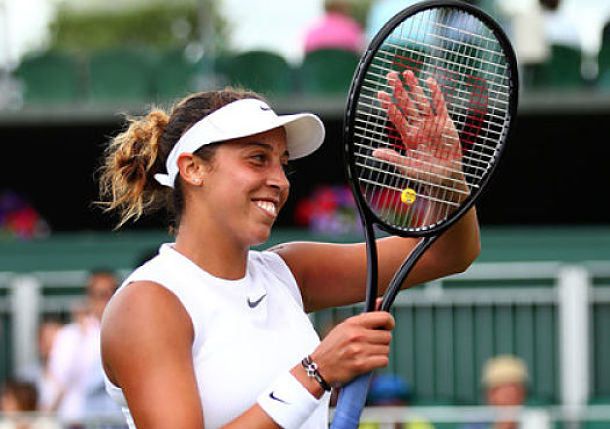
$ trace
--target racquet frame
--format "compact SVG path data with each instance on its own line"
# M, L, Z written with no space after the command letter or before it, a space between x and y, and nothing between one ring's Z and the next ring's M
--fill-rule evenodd
M374 311L378 292L378 256L374 226L392 235L421 238L397 271L388 286L379 309L388 312L401 286L416 263L437 238L469 211L489 181L505 148L505 143L510 137L516 115L518 100L518 76L516 56L508 39L497 23L489 16L474 6L455 0L432 0L419 3L407 8L390 19L372 40L359 62L354 74L348 95L343 127L343 153L347 179L353 194L361 217L366 245L367 261L366 295L365 312ZM479 19L495 36L506 58L507 71L509 88L508 92L507 121L503 122L498 146L494 152L493 161L474 187L470 187L470 192L454 211L443 220L434 224L410 231L394 227L383 221L369 206L361 191L355 159L356 155L352 149L355 139L355 122L364 79L377 53L386 40L398 26L410 17L425 10L435 8L451 8L465 12ZM339 397L337 408L330 429L355 429L358 425L359 417L364 405L371 373L361 375L345 386Z

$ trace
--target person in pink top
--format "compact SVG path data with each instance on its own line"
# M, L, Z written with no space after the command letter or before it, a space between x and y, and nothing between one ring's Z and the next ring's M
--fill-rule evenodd
M343 0L325 0L324 4L325 14L308 29L305 38L305 53L321 49L343 49L352 51L359 53L363 50L365 41L362 27L359 23L349 16L349 9L347 3Z

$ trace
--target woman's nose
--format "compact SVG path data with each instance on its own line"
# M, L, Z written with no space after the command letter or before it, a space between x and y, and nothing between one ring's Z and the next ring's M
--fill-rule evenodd
M290 185L285 172L283 165L278 163L273 169L269 177L269 182L270 186L275 187L281 190L285 190L289 189Z

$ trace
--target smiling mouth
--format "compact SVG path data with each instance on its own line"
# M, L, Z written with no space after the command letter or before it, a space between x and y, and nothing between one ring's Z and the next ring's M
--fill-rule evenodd
M276 204L270 201L257 200L255 203L256 205L270 215L270 216L275 217L277 216L277 208Z

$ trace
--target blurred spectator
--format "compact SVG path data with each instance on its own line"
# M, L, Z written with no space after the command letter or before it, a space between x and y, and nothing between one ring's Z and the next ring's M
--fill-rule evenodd
M527 2L499 2L499 9L505 18L505 26L514 48L520 65L527 68L531 65L539 64L547 60L550 54L549 43L545 35L543 10L538 0L530 0Z
M360 233L360 222L357 213L354 199L348 186L319 185L314 190L310 196L299 199L294 216L295 223L300 226L306 226L313 232L319 234L338 236Z
M9 70L0 65L0 110L16 110L22 107L23 103L21 95L21 90L19 82L13 78Z
M37 382L37 386L39 395L38 406L43 402L47 402L49 397L53 395L56 384L51 374L49 367L49 359L54 340L57 334L63 325L60 321L53 319L43 321L40 325L38 335L38 347L40 363L40 370Z
M41 321L38 330L38 361L35 365L25 368L18 373L18 377L22 380L26 380L35 384L38 395L38 405L48 403L49 399L56 393L57 385L52 376L49 369L49 357L53 343L57 333L63 325L57 318L46 318Z
M348 3L344 0L325 0L324 4L325 14L307 30L305 38L305 53L321 49L341 49L353 51L359 54L364 48L364 33L359 23L350 16Z
M375 374L370 385L367 397L367 406L407 406L411 404L412 398L412 389L409 383L403 378L397 375L391 374ZM432 429L435 427L419 416L414 415L406 411L404 423L389 424L370 422L360 423L359 429Z
M76 309L73 322L61 328L57 335L52 347L49 360L50 374L57 384L57 392L42 405L44 410L57 412L58 417L64 422L73 423L97 417L110 417L116 414L120 416L120 410L105 392L100 350L100 321L105 307L118 286L118 280L114 273L102 270L92 272L87 283L87 295L86 306Z
M488 405L496 407L516 407L524 405L527 397L528 372L525 363L518 357L507 355L502 355L489 359L483 370L482 384L485 390L485 397ZM461 429L517 429L519 426L517 411L509 409L500 413L499 412L500 420L493 423L484 423L466 424Z
M0 236L4 235L13 238L27 239L32 238L43 238L48 236L50 230L48 224L36 210L23 198L15 192L10 190L0 191Z
M1 402L2 412L18 412L22 411L27 412L31 412L36 410L37 398L37 393L34 385L28 382L23 382L14 380L10 380L5 383L2 391Z
M549 44L554 45L561 45L570 46L578 49L582 49L582 39L581 32L574 17L561 8L561 0L538 0L543 13L544 19L544 28L545 36Z
M549 46L554 45L562 45L580 49L582 44L580 31L573 16L568 15L561 7L561 0L530 0L522 2L498 2L498 7L508 21L507 30L515 49L518 58L521 64L541 63L548 59L550 53Z
M1 409L4 417L0 422L0 429L60 429L60 425L52 419L33 415L36 411L37 401L37 390L33 383L21 381L8 380L3 387L0 399Z

